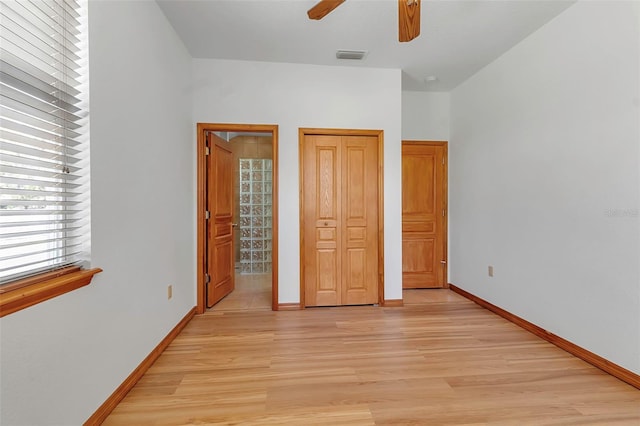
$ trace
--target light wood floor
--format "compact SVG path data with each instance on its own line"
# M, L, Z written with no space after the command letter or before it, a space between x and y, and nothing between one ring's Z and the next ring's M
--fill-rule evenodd
M209 312L248 310L271 310L271 274L235 274L235 290L224 298L210 309Z
M299 311L212 311L194 318L104 423L111 425L365 425L640 425L640 391L608 375L448 290L413 290L405 293L405 308L360 307L316 308Z

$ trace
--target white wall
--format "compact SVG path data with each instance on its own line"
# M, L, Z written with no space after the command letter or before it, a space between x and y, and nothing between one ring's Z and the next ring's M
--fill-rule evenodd
M2 372L1 425L78 425L85 421L195 304L195 188L195 155L190 95L191 59L155 2L90 1L91 140L92 184L92 239L93 265L104 269L89 286L2 318L1 365ZM173 284L173 300L167 301L167 287Z
M223 123L262 123L279 124L279 303L299 302L299 182L298 129L302 127L384 129L384 151L385 299L402 299L401 280L401 77L401 70L355 68L220 60L196 59L194 63L194 116L196 122Z
M402 91L402 140L418 140L449 141L450 117L450 93L446 92L428 92Z
M450 155L451 280L455 284L487 300L636 373L640 373L640 193L639 50L639 4L630 2L582 2L574 5L453 91ZM495 278L488 278L487 265L495 266Z

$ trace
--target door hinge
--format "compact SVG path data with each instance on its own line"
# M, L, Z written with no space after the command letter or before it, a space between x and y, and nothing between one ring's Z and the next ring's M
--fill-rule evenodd
M205 274L205 284L210 282L210 276L209 274Z
M442 215L444 218L446 214L445 213L445 209L443 209L442 211Z
M205 147L205 154L206 156L210 155L210 151L209 147Z
M209 211L205 211L205 220L209 220L210 218L210 213Z
M445 159L446 158L442 157L442 165L445 165Z

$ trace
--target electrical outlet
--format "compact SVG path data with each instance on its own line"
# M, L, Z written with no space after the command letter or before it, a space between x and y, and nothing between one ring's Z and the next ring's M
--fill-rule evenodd
M488 265L488 275L489 277L493 277L494 275L494 267L490 265L489 267Z
M167 288L167 295L169 301L172 297L172 285L169 285Z

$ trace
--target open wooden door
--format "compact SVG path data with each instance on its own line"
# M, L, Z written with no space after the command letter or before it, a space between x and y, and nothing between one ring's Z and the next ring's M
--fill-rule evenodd
M235 262L233 234L239 230L231 224L231 217L237 221L240 217L240 211L232 212L230 197L235 197L232 175L235 167L235 161L229 153L232 143L213 138L215 132L266 133L272 136L271 148L272 170L272 214L271 257L272 261L271 280L271 305L273 310L286 309L299 309L299 304L278 304L278 156L278 125L264 124L197 123L197 209L196 274L197 282L196 293L197 297L196 314L202 314L215 301L223 297L220 293L225 294L234 289L237 284L233 267ZM218 188L225 192L217 192L218 181L224 182ZM213 202L216 198L219 202L214 207Z
M208 183L207 204L208 217L207 222L207 276L206 293L207 307L211 307L234 289L234 280L235 274L234 265L233 228L233 157L227 141L217 136L212 132L208 132L206 141L208 150L207 161L207 179Z

